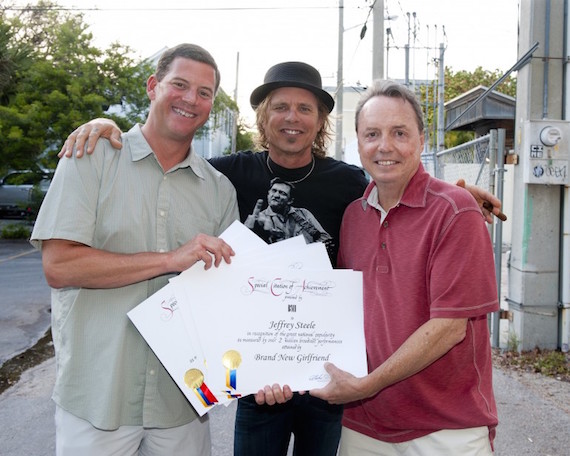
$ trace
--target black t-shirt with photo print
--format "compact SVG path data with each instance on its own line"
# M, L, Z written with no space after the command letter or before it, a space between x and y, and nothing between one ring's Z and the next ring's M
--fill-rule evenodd
M212 165L230 179L236 189L241 222L245 222L248 216L253 214L257 201L263 200L263 209L267 209L267 197L271 180L277 177L294 184L292 206L310 212L332 240L327 245L333 266L336 264L340 226L344 211L348 204L362 196L368 181L363 171L358 167L330 158L315 158L314 167L312 162L304 168L292 169L283 168L271 161L268 167L268 152L241 151L235 154L209 159ZM257 232L267 242L272 242L269 237Z

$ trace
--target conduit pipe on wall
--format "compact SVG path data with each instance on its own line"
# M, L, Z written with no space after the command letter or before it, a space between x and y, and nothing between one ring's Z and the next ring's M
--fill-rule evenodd
M570 343L570 186L565 186L560 188L563 193L562 197L562 214L561 219L562 223L561 232L562 233L560 258L561 258L559 270L560 274L559 285L560 283L559 296L560 309L559 316L559 346L563 352L568 352ZM568 70L568 60L567 55L570 48L569 38L570 34L568 20L568 0L564 1L564 36L563 55L565 58L563 69L563 82L562 95L564 100L562 118L567 121L570 110L570 101L568 98L568 87L570 87L570 73Z

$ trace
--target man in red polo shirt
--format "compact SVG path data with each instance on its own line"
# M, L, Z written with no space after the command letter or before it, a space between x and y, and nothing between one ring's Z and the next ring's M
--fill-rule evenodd
M490 455L498 419L492 384L492 367L487 314L499 310L492 246L482 215L473 197L463 189L431 177L423 168L420 157L424 142L423 114L415 95L405 87L391 81L376 81L363 95L356 108L356 125L360 158L372 180L363 197L348 206L342 222L338 266L363 271L364 285L364 319L369 375L358 379L329 363L326 367L332 380L325 388L313 390L311 394L335 404L345 404L340 455L369 454L396 455Z

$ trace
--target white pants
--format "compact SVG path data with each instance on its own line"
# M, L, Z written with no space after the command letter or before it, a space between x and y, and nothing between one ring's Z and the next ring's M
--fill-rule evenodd
M492 456L488 426L456 430L441 430L416 439L401 443L389 443L378 440L344 427L342 429L339 456L458 456Z
M197 419L186 425L168 429L146 428L139 426L122 426L113 431L106 431L95 428L88 422L56 406L55 420L56 426L56 456L63 456L207 456L211 456L211 443L209 423L207 416Z

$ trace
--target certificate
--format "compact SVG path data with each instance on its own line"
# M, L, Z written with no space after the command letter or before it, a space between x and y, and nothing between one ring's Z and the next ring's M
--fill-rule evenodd
M360 272L332 269L325 246L321 243L306 244L302 235L268 245L239 222L235 222L220 237L230 244L236 253L231 264L223 263L206 271L200 262L170 280L169 284L128 313L129 317L199 415L203 415L217 405L226 404L242 395L254 393L268 384L289 385L294 391L307 390L325 385L330 380L323 364L328 361L357 376L365 376L367 371L363 326L362 277Z
M145 339L147 343L199 415L203 415L215 405L226 400L222 397L218 397L212 393L204 379L204 357L199 348L199 344L195 338L196 334L189 333L182 319L178 299L174 292L174 287L168 284L129 312L128 316Z
M356 376L365 376L367 371L363 324L362 273L348 270L273 269L257 265L246 267L229 265L225 267L205 271L201 268L192 268L176 278L177 286L184 288L187 299L181 308L184 321L192 320L202 348L207 368L205 379L214 394L246 394L255 393L268 384L289 385L295 392L324 386L330 379L324 368L324 363L328 361Z

